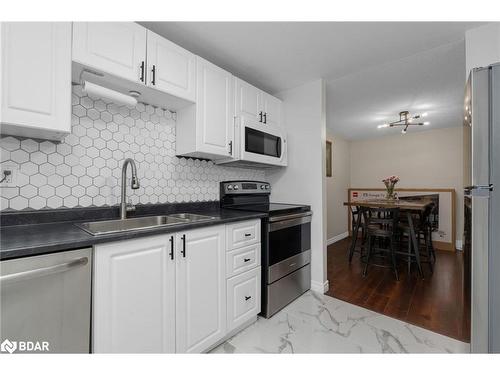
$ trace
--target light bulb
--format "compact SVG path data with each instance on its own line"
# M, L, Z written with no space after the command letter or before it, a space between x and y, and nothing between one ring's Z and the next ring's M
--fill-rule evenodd
M427 117L428 113L426 112L422 114L421 117Z
M402 134L406 134L406 129L403 129L402 132Z
M380 129L381 128L385 128L389 126L389 124L383 124L379 125L376 127Z
M422 124L424 125L430 125L430 122L427 121Z

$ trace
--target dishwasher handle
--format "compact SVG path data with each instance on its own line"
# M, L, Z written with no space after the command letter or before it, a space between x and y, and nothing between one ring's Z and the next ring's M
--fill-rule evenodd
M11 282L22 281L34 278L39 277L57 273L65 272L76 267L85 265L89 262L87 257L81 257L83 258L76 259L69 262L58 264L52 266L34 269L0 276L0 282L4 283L7 282Z

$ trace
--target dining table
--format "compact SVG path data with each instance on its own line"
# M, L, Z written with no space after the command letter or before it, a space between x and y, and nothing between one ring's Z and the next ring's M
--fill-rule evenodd
M361 223L361 219L364 213L370 208L383 208L390 209L399 208L401 213L406 215L409 229L410 242L418 254L418 244L415 227L414 218L414 214L422 215L428 206L432 204L432 200L425 199L419 200L406 201L403 199L387 199L379 198L377 199L369 199L351 200L344 202L344 206L357 207L358 212L352 235L353 240L351 242L349 253L349 261L351 261L355 249L356 241ZM423 275L419 257L417 255L416 260L418 268L420 274Z

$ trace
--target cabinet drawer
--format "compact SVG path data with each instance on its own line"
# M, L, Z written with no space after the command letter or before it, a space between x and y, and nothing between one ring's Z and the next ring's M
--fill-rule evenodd
M226 257L226 267L227 277L231 277L241 273L249 270L257 266L260 266L261 258L261 242L247 246L227 252Z
M240 326L259 313L261 308L261 268L258 267L229 279L227 282L227 304L228 332Z
M261 231L260 220L253 220L251 221L246 221L230 225L227 225L226 229L227 241L227 249L230 250L234 249L259 242L260 242Z

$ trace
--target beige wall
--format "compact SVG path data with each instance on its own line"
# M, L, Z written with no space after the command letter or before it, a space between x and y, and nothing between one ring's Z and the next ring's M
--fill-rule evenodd
M333 173L332 177L327 177L327 238L331 239L348 231L347 207L343 206L343 202L347 199L347 190L350 184L350 142L340 137L334 136L330 130L327 130L327 140L331 141L333 146Z
M463 224L463 193L462 189L463 179L463 154L462 127L457 127L412 133L411 128L405 136L400 134L362 141L351 142L350 149L350 185L354 188L368 188L383 187L381 179L391 174L399 175L401 179L397 186L401 188L454 188L456 192L456 226L457 240L462 240Z

